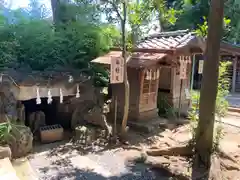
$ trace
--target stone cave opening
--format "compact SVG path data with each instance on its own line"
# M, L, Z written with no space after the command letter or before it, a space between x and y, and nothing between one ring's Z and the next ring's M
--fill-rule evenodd
M32 99L24 101L22 101L23 106L24 104L25 110L25 125L29 126L30 124L30 115L35 112L39 112L40 111L44 113L45 117L45 121L46 125L51 125L60 123L57 120L57 103L58 103L56 99L54 97L51 104L48 104L47 99L49 98L41 98L41 104L37 104L36 101L36 99Z

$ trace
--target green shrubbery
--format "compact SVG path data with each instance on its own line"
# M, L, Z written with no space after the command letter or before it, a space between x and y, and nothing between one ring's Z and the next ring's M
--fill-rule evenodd
M228 96L230 85L230 80L228 76L227 75L228 71L227 70L229 66L232 63L228 62L220 62L219 71L218 85L218 89L216 101L216 105L215 114L218 121L222 121L221 120L226 114L228 110L228 102L226 99L227 94ZM195 134L199 118L199 107L200 93L196 91L192 91L192 107L190 112L189 113L189 118L191 121L191 129L193 138L192 139L194 142ZM216 148L217 147L222 136L222 127L220 123L216 128L215 134L214 137L214 148Z

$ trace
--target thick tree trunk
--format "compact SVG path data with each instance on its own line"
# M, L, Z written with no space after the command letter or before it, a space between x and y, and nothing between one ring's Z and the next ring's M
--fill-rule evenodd
M218 82L219 55L220 47L221 36L223 27L223 12L224 0L211 0L211 7L209 17L209 27L207 40L206 57L204 64L202 84L200 96L200 110L198 126L196 134L196 145L195 147L197 155L197 162L205 165L206 168L210 166L211 155L213 143L213 135L215 115L215 108L217 92Z
M125 96L124 113L122 123L122 127L121 134L124 135L126 131L127 122L128 118L129 108L129 85L127 73L127 59L126 42L126 30L125 26L126 26L127 7L125 2L123 2L123 18L121 23L122 29L122 44L123 48L122 55L124 59L124 85L125 89L124 92Z
M59 8L60 4L60 1L58 0L51 0L52 13L53 19L54 24L58 24L59 22L59 14L60 6Z
M72 13L70 8L68 0L51 0L51 4L53 16L53 21L55 25L58 25L62 23L66 23L70 21L75 21L76 19L75 14L70 14Z

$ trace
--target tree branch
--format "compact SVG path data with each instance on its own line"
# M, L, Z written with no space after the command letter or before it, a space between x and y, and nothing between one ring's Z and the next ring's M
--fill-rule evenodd
M114 1L108 0L102 0L102 1L111 5L116 13L117 13L117 15L121 22L123 21L123 19L120 13L116 4L117 3L112 2Z

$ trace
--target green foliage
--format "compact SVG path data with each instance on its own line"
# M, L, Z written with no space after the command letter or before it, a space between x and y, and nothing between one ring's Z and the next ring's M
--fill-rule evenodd
M1 40L0 41L0 62L1 66L7 66L12 67L12 64L25 64L35 70L43 70L47 68L53 68L58 65L69 66L81 69L89 67L91 60L105 52L119 40L119 35L117 30L113 26L103 25L99 26L94 24L73 22L67 24L63 26L58 31L54 31L53 26L48 21L42 20L34 20L13 25L6 25L0 29Z
M178 20L178 18L182 13L183 12L182 9L176 7L175 3L170 4L168 1L164 0L144 0L143 2L145 11L148 10L148 15L151 19L152 21L156 21L160 22L158 23L161 29L165 31L169 30L173 26L175 25Z
M198 25L198 27L195 31L196 34L201 37L207 37L208 29L208 23L206 17L203 17L204 21L203 24ZM231 20L226 18L222 19L224 20L224 30L226 34L229 30L230 32L230 26Z
M83 12L86 13L77 21L73 21L63 24L59 24L56 29L49 20L35 19L34 20L22 21L21 16L15 24L8 24L4 17L0 15L0 33L1 37L0 42L0 67L17 67L20 65L28 66L34 70L43 70L47 68L54 68L59 66L72 67L82 69L89 69L88 73L95 77L98 85L108 83L108 73L100 67L96 65L92 65L90 61L108 51L110 47L114 46L114 44L119 44L120 38L120 33L114 26L102 23L98 23L91 18L87 19L87 12ZM90 10L89 16L93 16L93 14ZM82 13L79 9L78 14Z
M1 123L0 126L0 144L7 144L7 143L9 139L12 127L10 123L11 122L7 122L5 123Z
M228 102L226 99L227 94L228 96L230 85L230 80L227 75L228 71L227 70L229 66L231 63L227 61L228 62L220 62L219 71L218 85L218 89L216 101L216 105L215 114L219 121L221 122L221 118L222 118L226 115L228 108ZM192 139L191 144L194 143L196 130L199 118L199 107L200 93L193 90L191 99L192 103L192 107L190 112L189 113L189 118L191 121L191 125ZM214 141L213 150L217 149L219 142L222 138L223 135L221 123L216 128L214 137Z
M230 85L230 80L228 74L227 68L231 65L231 62L226 61L228 62L226 62L220 62L219 72L218 85L218 90L216 102L216 115L220 118L224 117L226 115L228 108L229 105L227 99L226 101L226 97L229 93Z
M8 33L10 33L13 37L6 41L0 42L4 44L9 43L10 39L13 39L18 46L13 46L14 49L8 51L16 51L17 62L26 64L35 70L43 70L49 67L53 67L57 65L67 65L75 67L83 68L87 67L90 60L99 55L104 51L108 50L108 43L109 39L104 36L102 29L96 26L90 26L90 25L74 23L68 24L66 28L56 32L53 31L52 25L45 21L31 21L31 22L12 25L8 28ZM3 63L4 60L2 55L0 59Z
M161 93L159 93L158 97L158 101L157 105L159 110L159 116L163 116L167 118L174 119L178 118L177 117L177 110L168 103L166 95L165 95Z
M16 120L12 119L6 115L6 122L0 123L0 145L10 144L12 141L13 140L15 141L16 139L16 135L12 132L19 132L19 129L23 127L24 126L16 122Z

